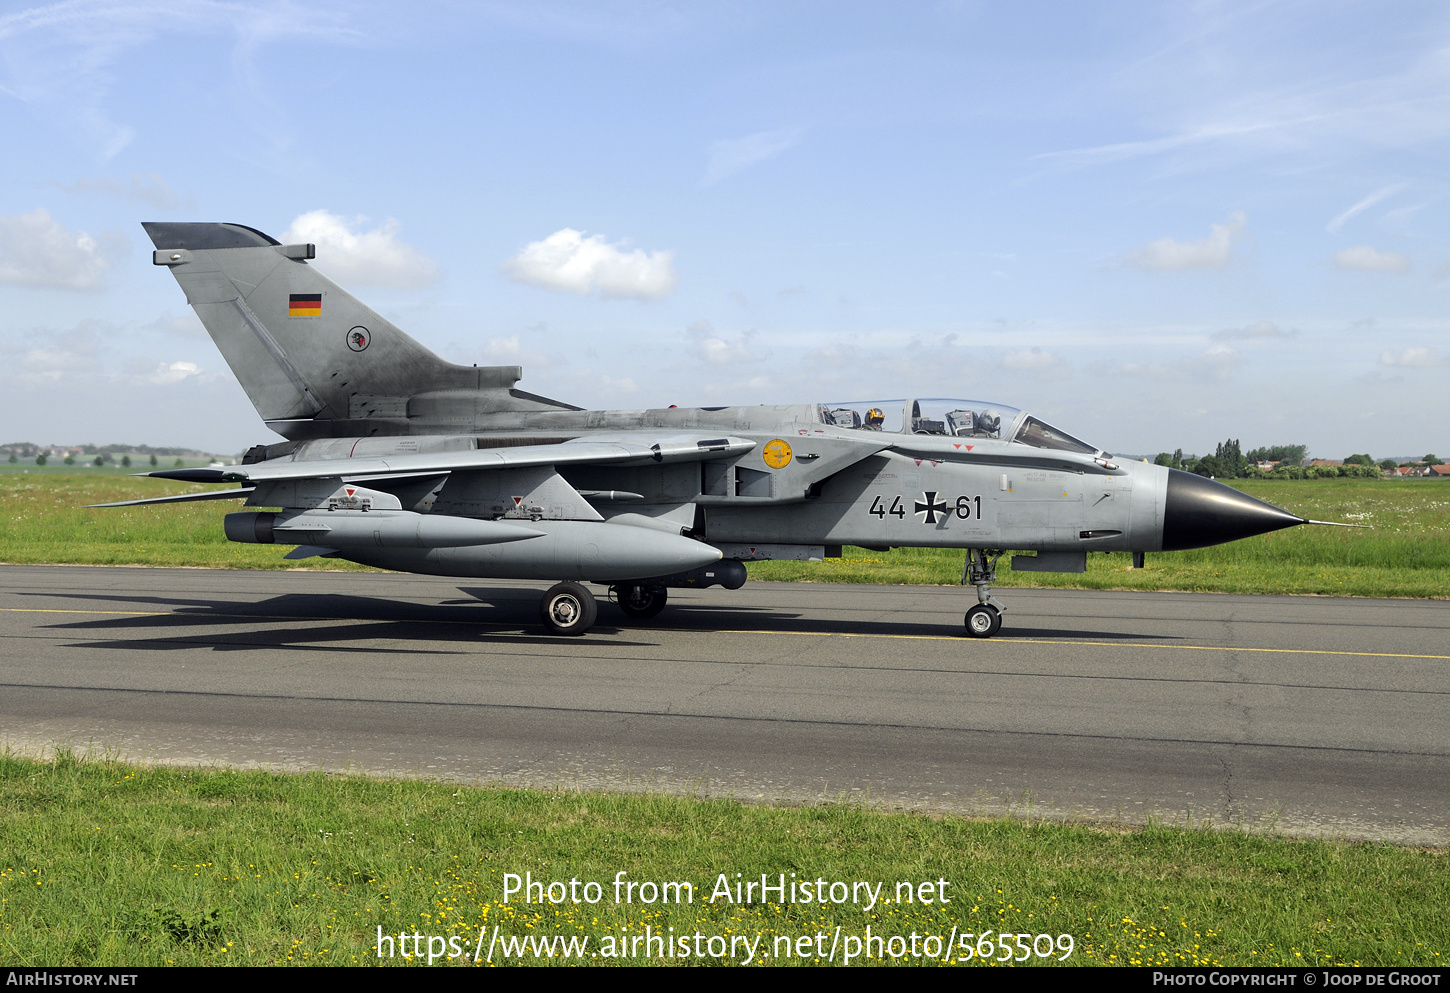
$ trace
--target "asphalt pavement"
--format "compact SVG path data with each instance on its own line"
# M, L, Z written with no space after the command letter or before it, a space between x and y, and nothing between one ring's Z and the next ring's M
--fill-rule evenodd
M975 598L965 589L934 587L749 583L741 590L674 591L663 615L637 624L602 602L597 626L584 638L547 637L537 619L540 585L379 574L0 566L0 743L29 754L61 745L146 762L331 770L567 789L659 790L772 802L855 801L892 809L1142 823L1148 819L1445 846L1450 832L1450 601L999 589L1008 609L1000 636L983 642L962 635L962 614Z

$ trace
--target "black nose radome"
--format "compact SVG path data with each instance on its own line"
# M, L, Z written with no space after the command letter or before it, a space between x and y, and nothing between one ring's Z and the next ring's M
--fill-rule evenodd
M1215 545L1304 523L1304 519L1207 478L1183 471L1169 469L1162 546L1163 551L1190 549Z

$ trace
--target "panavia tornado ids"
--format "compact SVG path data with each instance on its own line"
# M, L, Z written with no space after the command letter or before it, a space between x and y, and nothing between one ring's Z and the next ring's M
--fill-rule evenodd
M626 616L643 621L664 609L670 588L741 587L747 561L836 558L843 545L964 549L963 583L976 587L976 601L965 613L966 634L984 639L1000 631L1004 606L990 593L1000 555L1014 549L1014 571L1084 572L1088 551L1158 552L1212 545L1309 522L1208 479L1155 465L1119 459L1019 409L993 402L922 397L772 406L590 411L520 390L521 367L454 365L438 357L317 271L314 245L285 245L253 228L226 223L146 223L157 265L169 268L266 424L288 441L254 447L234 466L148 473L161 478L241 484L238 488L110 505L242 498L249 507L282 509L227 514L224 533L232 541L296 546L285 558L332 556L391 570L449 576L558 581L541 599L541 622L555 635L583 635L597 619L597 599L584 583L603 586Z

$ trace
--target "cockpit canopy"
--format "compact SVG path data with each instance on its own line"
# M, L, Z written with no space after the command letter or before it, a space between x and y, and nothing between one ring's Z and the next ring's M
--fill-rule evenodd
M1016 408L977 400L922 398L821 404L818 412L823 423L842 428L898 433L1006 440L1039 448L1100 456L1101 451Z

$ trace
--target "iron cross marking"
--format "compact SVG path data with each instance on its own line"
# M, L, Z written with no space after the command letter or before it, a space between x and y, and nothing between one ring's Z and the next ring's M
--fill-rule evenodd
M948 508L945 500L937 501L937 491L926 491L923 495L923 499L915 503L915 514L924 515L924 524L937 524L937 514L947 514Z

